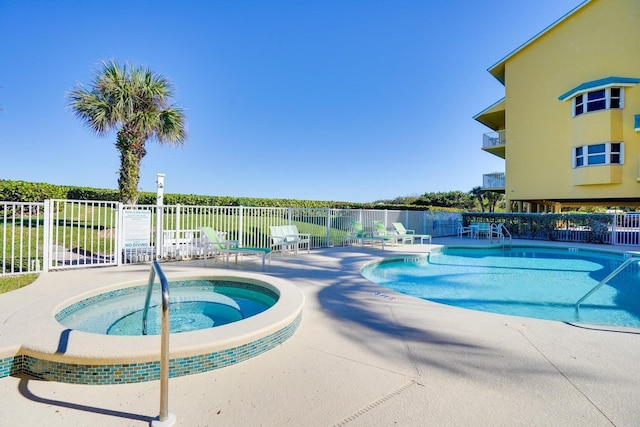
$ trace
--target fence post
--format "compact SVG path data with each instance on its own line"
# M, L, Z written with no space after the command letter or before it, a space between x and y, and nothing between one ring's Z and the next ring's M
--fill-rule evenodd
M243 224L243 219L244 207L240 204L238 211L238 242L240 247L244 247Z
M330 247L331 245L331 208L327 208L326 221L326 242L325 247Z
M44 216L43 220L44 224L43 237L43 267L42 272L46 274L49 270L51 261L51 251L52 239L51 235L53 218L52 217L52 200L46 199L48 200L44 200Z
M115 250L116 262L116 266L120 266L123 265L124 249L123 245L124 245L124 225L124 205L120 202L116 202L116 210L117 214L116 219L116 230L115 234L116 246Z
M163 239L163 209L160 205L156 205L156 216L155 239L155 247L156 259L159 260L164 256L163 249L164 246L162 241Z
M178 202L178 204L176 204L175 223L175 230L176 254L175 254L178 259L180 259L180 254L177 248L180 247L181 235L181 206Z
M430 234L428 229L427 226L427 211L423 211L423 222L422 226L423 232L421 233L426 234ZM434 231L433 230L431 234L435 234L435 229Z

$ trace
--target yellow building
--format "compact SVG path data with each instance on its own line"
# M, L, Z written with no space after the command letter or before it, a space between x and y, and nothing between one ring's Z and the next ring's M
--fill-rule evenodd
M508 211L541 212L556 211L563 206L640 206L640 0L587 0L487 70L505 86L505 97L478 114L473 118L493 130L484 135L483 150L505 159L505 173L485 174L483 188L505 193Z

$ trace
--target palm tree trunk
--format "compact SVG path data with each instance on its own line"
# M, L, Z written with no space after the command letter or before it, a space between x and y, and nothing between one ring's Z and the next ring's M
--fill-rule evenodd
M116 146L120 152L120 166L118 183L121 202L125 204L136 204L139 197L138 187L139 181L140 163L146 152L144 148L144 142L140 144L137 137L123 128L118 134Z
M139 162L130 150L120 152L121 167L119 171L119 177L118 182L121 202L125 204L136 204L138 199L139 167Z

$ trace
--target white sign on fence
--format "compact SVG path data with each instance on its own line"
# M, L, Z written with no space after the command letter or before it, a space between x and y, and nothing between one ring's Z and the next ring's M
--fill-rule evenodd
M150 247L151 210L144 210L125 210L123 213L123 224L124 248L129 248Z

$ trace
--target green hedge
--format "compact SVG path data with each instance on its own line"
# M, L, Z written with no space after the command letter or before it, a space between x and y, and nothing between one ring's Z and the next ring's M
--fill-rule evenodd
M556 214L546 213L542 214L532 213L462 213L463 225L467 226L472 222L504 223L506 227L514 238L550 240L567 240L570 233L573 241L578 235L583 242L594 243L604 243L609 232L609 226L614 222L614 215L608 214L564 213Z
M281 207L309 208L362 209L417 210L433 210L432 207L411 205L325 201L286 199L250 198L222 196L210 196L187 194L176 194L166 193L164 197L164 205L211 206ZM103 201L116 201L120 199L118 190L92 188L88 187L64 186L41 183L7 180L0 179L0 201L19 202L39 202L50 199L86 200ZM138 203L142 205L156 204L156 192L141 192ZM454 210L456 209L436 208L438 210Z
M21 181L0 180L0 200L14 202L40 202L46 199L62 199L67 197L68 189L65 187L42 183L32 183Z

